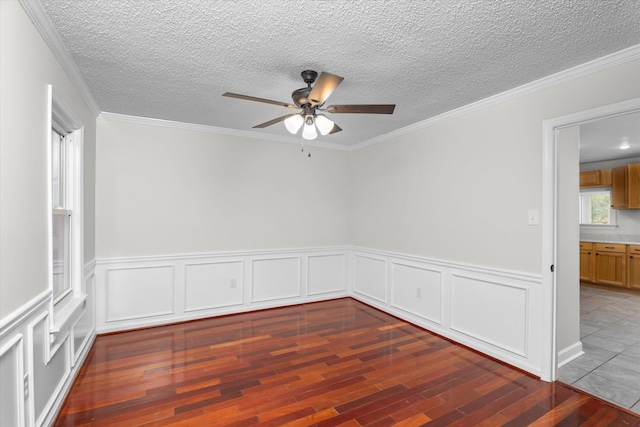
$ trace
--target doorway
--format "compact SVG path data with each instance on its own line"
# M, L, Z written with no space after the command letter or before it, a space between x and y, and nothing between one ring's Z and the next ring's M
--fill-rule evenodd
M640 111L640 98L549 120L543 123L543 209L542 213L543 223L542 231L543 261L543 334L544 332L542 379L552 381L557 379L558 362L563 359L579 357L582 350L580 344L574 348L559 348L558 339L564 340L567 333L561 320L566 313L560 303L564 304L568 295L572 293L579 296L579 287L566 293L558 287L561 268L575 262L575 258L569 257L569 264L565 263L566 256L562 255L575 245L573 241L565 245L562 239L568 229L576 229L577 213L563 216L560 195L563 176L561 166L568 147L562 145L560 135L569 133L569 140L575 137L575 130L579 125L605 118L627 114L636 111ZM569 309L569 317L579 316L579 301L573 301L573 307ZM579 323L579 317L569 321L569 335L575 334L575 325ZM562 350L570 352L568 354L558 354ZM577 168L578 162L575 157L573 161ZM575 308L576 304L578 308L577 315ZM574 255L577 257L577 247ZM578 276L575 283L579 283Z

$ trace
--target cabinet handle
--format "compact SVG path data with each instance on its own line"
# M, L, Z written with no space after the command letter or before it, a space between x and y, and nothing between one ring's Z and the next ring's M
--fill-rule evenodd
M588 252L588 255L591 255L591 252Z
M606 249L615 249L615 247L609 246L605 246Z

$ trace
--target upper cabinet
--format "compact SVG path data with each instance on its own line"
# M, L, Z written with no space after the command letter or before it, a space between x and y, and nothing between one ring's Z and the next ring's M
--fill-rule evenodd
M611 172L612 200L612 207L615 209L640 209L640 164L631 164L621 167L613 168Z
M580 173L580 188L597 187L603 187L612 185L612 169L604 169L602 170L598 170L583 172Z

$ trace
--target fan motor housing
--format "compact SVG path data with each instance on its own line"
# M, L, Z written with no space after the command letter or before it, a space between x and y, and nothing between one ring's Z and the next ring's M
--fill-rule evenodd
M300 107L306 104L310 103L308 99L308 97L312 89L313 88L307 87L309 88L301 88L296 90L292 92L292 99L296 106Z

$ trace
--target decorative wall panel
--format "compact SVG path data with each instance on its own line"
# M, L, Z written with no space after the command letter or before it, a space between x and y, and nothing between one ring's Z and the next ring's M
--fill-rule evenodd
M110 322L165 315L174 313L174 268L171 264L161 266L151 266L108 269L106 277L106 321Z
M252 260L252 302L258 302L299 297L301 294L300 271L300 257L284 257L282 258L272 258L256 259Z
M186 312L230 306L243 304L243 261L222 261L202 263L185 263L185 302L184 311Z
M342 254L331 254L329 255L309 255L307 258L307 273L308 295L319 295L333 292L346 291L346 255Z

